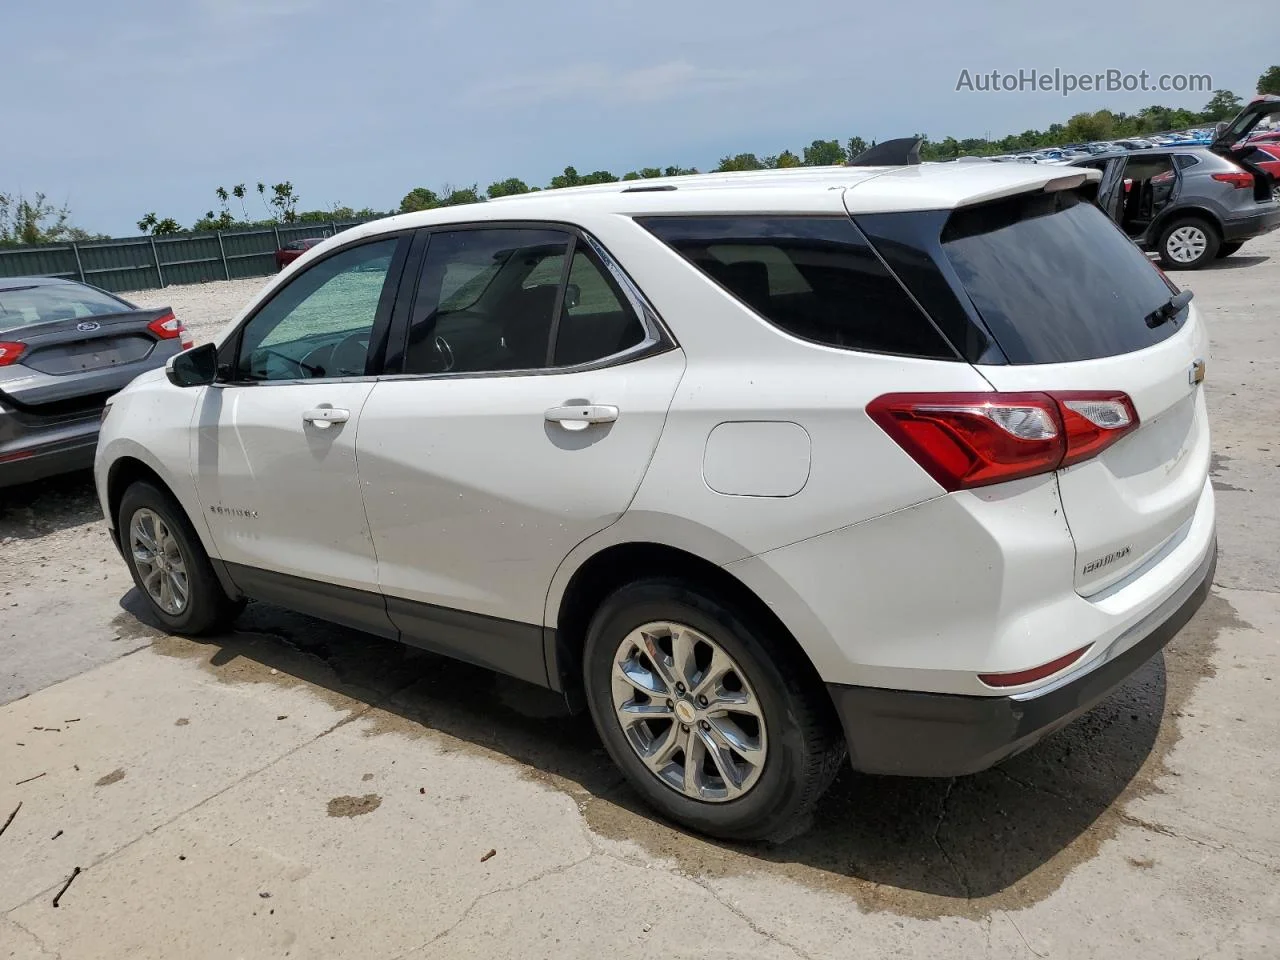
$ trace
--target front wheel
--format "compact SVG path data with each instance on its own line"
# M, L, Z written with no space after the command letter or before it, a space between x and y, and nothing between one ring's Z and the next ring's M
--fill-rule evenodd
M806 664L795 664L772 626L756 622L710 592L680 580L654 578L633 583L614 592L596 612L589 629L584 658L586 692L593 719L608 752L643 798L669 819L711 836L736 840L763 840L793 826L823 795L845 757L844 743L824 692Z
M1175 269L1197 269L1216 258L1220 242L1218 231L1207 221L1199 217L1182 217L1174 220L1162 232L1158 247L1158 253L1163 267Z
M122 497L117 522L125 557L134 581L154 617L169 631L180 634L199 635L226 626L240 606L225 594L213 570L208 556L182 508L165 492L148 483L139 481L130 486Z

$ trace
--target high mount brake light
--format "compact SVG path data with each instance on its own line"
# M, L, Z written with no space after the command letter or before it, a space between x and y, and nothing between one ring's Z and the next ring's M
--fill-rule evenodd
M1138 415L1127 395L1114 391L1074 391L1053 393L905 393L884 395L868 403L867 414L947 491L968 489L1050 472L1095 456L1138 426Z

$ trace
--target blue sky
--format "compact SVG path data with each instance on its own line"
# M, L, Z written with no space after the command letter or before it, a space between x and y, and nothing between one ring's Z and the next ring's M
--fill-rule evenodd
M865 6L809 0L697 0L682 4L570 0L535 5L504 0L62 0L58 4L0 0L7 77L0 151L0 191L41 191L71 206L76 223L88 229L122 235L148 210L188 224L215 205L215 186L291 179L305 209L341 204L391 209L412 186L469 185L514 176L542 185L568 163L583 171L683 164L706 169L727 153L796 150L816 138L1002 135L1104 107L1133 110L1152 102L1201 107L1207 94L1141 93L957 93L958 73L1025 68L1210 73L1217 86L1249 97L1259 72L1278 59L1273 31L1249 27L1274 20L1274 5L1242 0L1220 17L1187 0L1102 5L922 0Z

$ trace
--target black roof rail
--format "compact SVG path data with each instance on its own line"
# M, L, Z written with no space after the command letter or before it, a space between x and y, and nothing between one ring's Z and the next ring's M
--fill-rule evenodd
M677 190L677 186L673 184L665 184L663 185L631 186L623 189L621 193L659 192L673 191Z
M907 166L920 164L919 150L924 138L919 137L907 137L885 141L871 147L848 162L846 166Z

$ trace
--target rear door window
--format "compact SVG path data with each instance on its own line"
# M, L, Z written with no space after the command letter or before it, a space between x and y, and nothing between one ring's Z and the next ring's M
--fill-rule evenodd
M1097 207L1072 192L1028 194L955 212L942 231L942 248L977 311L1011 364L1038 364L1086 360L1138 351L1168 338L1179 330L1178 319L1150 328L1145 319L1172 297L1172 290L1149 260Z
M889 354L953 360L956 353L875 254L860 230L846 217L648 217L642 224L725 290L770 323L799 338L832 347Z

